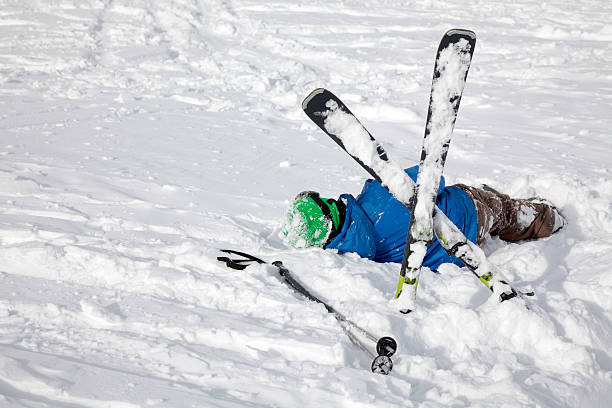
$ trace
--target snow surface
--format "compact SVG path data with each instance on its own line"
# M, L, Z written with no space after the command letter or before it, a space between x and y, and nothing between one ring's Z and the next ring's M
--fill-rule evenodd
M310 2L191 0L152 1L72 0L4 2L0 14L0 407L266 407L270 406L605 407L612 398L612 137L612 5L608 0L494 1L382 1ZM389 307L400 265L372 263L359 257L315 249L290 250L278 236L287 203L301 190L319 190L324 197L359 191L366 174L301 112L300 102L312 89L323 86L338 94L397 162L409 166L419 160L435 50L442 33L453 27L473 29L479 38L446 165L446 183L486 184L517 197L543 196L559 206L570 222L559 234L545 240L508 244L492 238L483 246L490 259L521 287L531 286L537 293L532 311L515 301L498 304L469 272L450 264L420 278L417 312L403 317ZM399 348L390 377L369 373L369 359L351 344L334 318L322 306L301 299L281 284L273 267L258 264L241 271L230 270L216 260L219 248L241 249L269 260L281 259L305 285L347 316L372 332L396 337Z

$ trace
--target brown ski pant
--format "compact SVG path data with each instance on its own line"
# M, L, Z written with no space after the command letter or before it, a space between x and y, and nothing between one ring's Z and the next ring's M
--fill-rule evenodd
M487 235L497 236L506 241L516 241L548 237L552 234L555 220L555 216L551 207L544 203L540 203L536 200L514 199L487 186L479 188L458 184L457 186L466 192L471 199L475 206L477 215L477 229L478 233L477 244L483 243Z

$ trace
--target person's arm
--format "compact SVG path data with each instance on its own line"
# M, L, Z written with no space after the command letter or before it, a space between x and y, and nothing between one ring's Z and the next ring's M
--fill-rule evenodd
M419 167L420 166L416 165L415 166L408 168L405 169L405 171L413 180L413 181L417 182L417 179ZM445 187L445 180L444 176L442 176L440 182L438 190L438 194L441 194Z

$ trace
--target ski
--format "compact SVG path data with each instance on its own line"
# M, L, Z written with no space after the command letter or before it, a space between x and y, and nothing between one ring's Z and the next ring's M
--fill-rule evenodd
M339 98L326 89L317 88L303 100L302 107L308 117L357 162L375 179L381 183L393 196L409 209L411 200L414 195L415 183L402 168L392 161L384 149L352 113ZM478 279L493 293L497 295L501 302L517 296L532 295L532 293L524 294L514 289L500 271L489 263L482 250L474 243L468 240L465 236L448 218L444 213L434 206L432 219L434 232L439 241L448 253L459 258ZM410 307L397 302L399 310L405 310Z
M323 305L327 311L334 316L349 339L354 345L372 359L371 371L379 374L388 375L394 366L390 357L397 351L397 343L391 336L377 337L368 331L349 319L340 312L327 303L315 296L298 281L293 275L289 269L285 267L281 261L275 261L270 264L276 267L283 282L296 292L307 299ZM238 251L225 249L220 251L232 255L237 255L242 258L232 259L226 256L217 257L218 261L223 262L230 268L238 270L242 270L252 263L267 264L265 261L252 255ZM365 345L364 338L376 344L376 354Z
M410 207L411 215L395 298L399 298L403 291L404 282L412 287L406 303L411 306L401 311L410 313L416 305L416 296L422 263L428 247L433 243L433 213L439 185L441 179L462 94L465 84L476 42L476 35L473 31L454 29L445 33L438 46L434 67L428 112L415 192Z

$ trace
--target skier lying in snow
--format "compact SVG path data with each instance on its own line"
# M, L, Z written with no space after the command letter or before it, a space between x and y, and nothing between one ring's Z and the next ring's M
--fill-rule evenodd
M410 212L377 181L368 179L357 199L349 194L342 194L338 200L322 198L315 192L300 193L287 212L282 232L287 242L295 248L317 247L355 253L377 262L401 262L410 220ZM472 241L481 244L487 235L496 235L508 242L548 237L563 227L567 222L555 207L545 200L537 198L525 199L513 199L487 186L477 188L460 184L446 187L442 176L436 202L437 207ZM423 265L435 271L443 263L454 263L463 267L462 262L454 256L449 256L435 237L434 242L427 250ZM414 181L417 177L418 165L405 170Z

